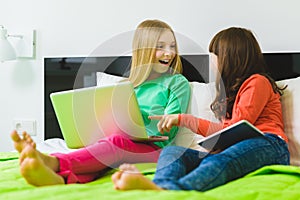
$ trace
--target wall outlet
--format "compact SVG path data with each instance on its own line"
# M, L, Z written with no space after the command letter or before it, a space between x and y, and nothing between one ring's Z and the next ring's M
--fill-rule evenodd
M34 136L36 136L36 120L22 119L17 119L13 120L13 128L20 134L22 134L23 131L26 131L29 135Z

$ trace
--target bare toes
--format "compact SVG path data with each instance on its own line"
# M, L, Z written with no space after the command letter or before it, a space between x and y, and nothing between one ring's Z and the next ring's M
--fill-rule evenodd
M128 173L132 172L133 173L140 173L140 172L136 167L135 165L131 164L123 163L125 164L120 165L119 169L122 171L124 171Z
M122 172L118 171L119 172L115 172L112 176L111 178L114 185L114 189L118 189L116 190L120 189L118 185L118 181L119 181L122 175Z
M11 138L14 142L18 142L22 140L21 139L16 130L14 130L11 134Z

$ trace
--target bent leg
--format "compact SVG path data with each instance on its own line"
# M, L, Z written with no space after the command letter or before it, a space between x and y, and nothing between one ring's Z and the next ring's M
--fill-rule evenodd
M159 148L149 144L141 143L137 143L119 134L115 134L107 138L99 140L97 143L67 154L59 154L61 153L51 154L58 158L60 163L60 170L59 174L66 178L67 183L73 183L78 182L82 183L89 182L99 177L102 171L108 168L115 168L124 163L151 162L157 162L158 157L160 152Z
M158 186L165 189L174 190L183 190L182 186L180 185L178 181L187 174L198 166L202 159L207 156L207 152L202 152L191 149L189 149L179 146L170 146L163 149L160 156L158 161L157 168L153 182Z
M195 170L179 180L180 185L187 190L192 190L205 191L224 184L230 181L234 180L243 176L266 165L279 164L289 164L289 155L286 143L281 139L273 135L268 134L264 137L259 137L242 141L230 147L218 154L213 154L206 157Z

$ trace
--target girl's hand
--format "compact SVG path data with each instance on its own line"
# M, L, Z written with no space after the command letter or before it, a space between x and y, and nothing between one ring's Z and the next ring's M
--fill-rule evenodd
M171 114L169 115L161 115L149 116L148 118L152 120L159 120L158 124L157 125L158 131L162 134L164 134L164 132L169 132L173 126L177 126L178 124L178 114Z

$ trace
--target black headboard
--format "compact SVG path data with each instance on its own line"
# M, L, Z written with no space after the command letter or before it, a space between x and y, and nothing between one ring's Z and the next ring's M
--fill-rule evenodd
M68 57L44 58L44 84L45 92L44 90L45 111L45 139L58 137L62 139L62 136L49 97L51 92L92 86L96 85L96 72L104 72L115 75L123 76L127 76L130 68L131 57L127 56L113 57L110 56L106 57ZM268 66L268 70L274 79L278 80L296 77L300 75L300 53L295 53L265 53L264 56ZM198 55L181 55L183 66L183 75L190 81L209 82L209 56L206 54L202 54Z
M264 53L264 57L268 67L268 70L273 78L276 80L281 80L285 79L298 77L300 74L300 53L288 52L284 52L286 53Z
M131 56L122 56L118 57L109 56L105 57L68 57L44 58L44 92L45 110L44 108L45 116L45 139L53 138L57 137L62 138L62 137L54 111L49 97L52 92L72 89L92 86L96 86L96 72L103 72L120 76L128 76L131 60ZM181 58L183 66L183 74L189 81L208 82L209 80L209 59L208 55L205 54L201 55L182 55Z

